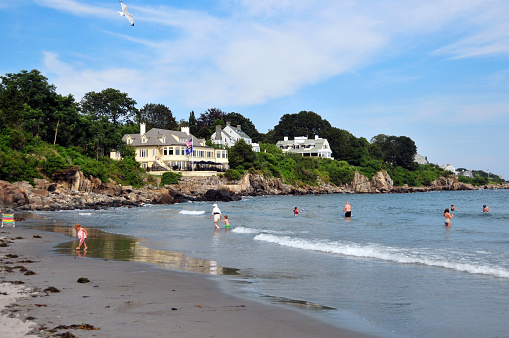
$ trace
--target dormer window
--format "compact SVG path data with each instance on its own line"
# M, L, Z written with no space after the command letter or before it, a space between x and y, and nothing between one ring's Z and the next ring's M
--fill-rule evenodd
M147 142L147 138L144 136L142 136L141 141L142 143L146 143Z
M159 139L161 143L166 143L166 138L167 137L163 136Z

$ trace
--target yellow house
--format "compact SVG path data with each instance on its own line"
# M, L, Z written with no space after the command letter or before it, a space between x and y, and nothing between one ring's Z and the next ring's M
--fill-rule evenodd
M154 128L147 132L145 130L145 124L140 124L140 134L127 134L123 136L122 140L133 147L136 153L136 161L140 163L143 168L152 171L221 171L228 169L228 155L227 150L206 146L204 139L199 139L190 134L188 127L184 127L179 131L167 130ZM109 156L113 159L120 159L120 154L117 152L111 152ZM192 142L192 153L188 154L186 152L189 142Z

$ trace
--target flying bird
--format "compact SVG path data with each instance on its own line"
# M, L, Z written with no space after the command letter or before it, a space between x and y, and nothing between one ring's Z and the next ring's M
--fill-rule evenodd
M120 0L119 0L120 4L121 2L122 12L118 12L120 16L125 16L131 24L131 26L134 26L134 21L132 16L129 12L128 14L127 6Z

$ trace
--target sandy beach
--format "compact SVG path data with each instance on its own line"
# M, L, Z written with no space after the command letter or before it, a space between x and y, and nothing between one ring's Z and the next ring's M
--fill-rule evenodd
M97 259L75 255L57 255L51 252L53 245L73 239L66 235L26 228L21 225L15 228L0 228L0 244L5 243L0 249L0 331L2 337L47 336L69 333L78 337L303 337L360 337L364 335L338 328L318 320L290 306L264 303L226 293L220 287L214 277L203 274L162 269L150 264ZM78 283L79 278L87 278L89 283Z

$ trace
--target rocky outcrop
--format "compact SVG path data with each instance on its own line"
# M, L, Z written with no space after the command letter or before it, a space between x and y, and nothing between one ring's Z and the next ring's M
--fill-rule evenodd
M385 170L377 173L370 179L356 171L352 182L344 186L336 186L319 178L317 186L294 186L283 184L279 178L248 174L237 182L229 182L225 179L220 177L183 177L179 184L156 188L151 184L139 189L128 186L119 185L114 182L104 183L93 177L85 177L81 171L69 170L53 176L53 183L43 179L34 179L35 187L27 182L17 182L13 184L5 181L0 181L0 209L29 210L90 209L125 206L130 207L146 204L167 204L191 201L234 201L245 195L257 196L264 195L292 195L346 193L383 193L394 192L398 193L423 192L437 190L469 190L482 188L487 189L509 189L509 182L502 185L488 185L481 187L475 187L459 182L457 178L440 178L425 187L395 187L391 178Z
M25 205L29 203L29 199L24 187L19 184L11 184L6 181L0 181L0 206L11 208L14 208Z

